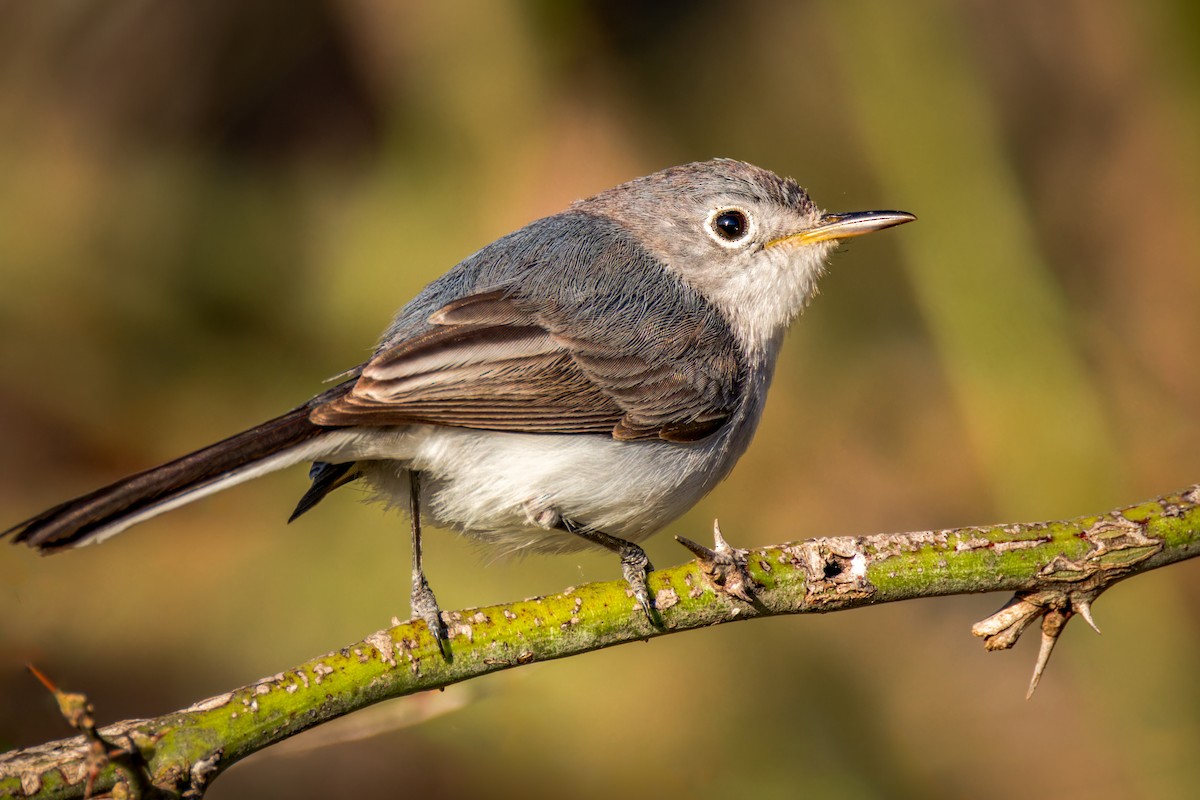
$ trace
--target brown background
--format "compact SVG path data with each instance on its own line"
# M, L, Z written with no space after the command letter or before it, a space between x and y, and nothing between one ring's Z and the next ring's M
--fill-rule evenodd
M362 0L172 3L0 1L0 525L261 420L319 391L321 380L361 360L393 311L431 278L494 237L602 188L667 165L722 154L796 176L827 209L904 208L920 222L843 247L818 299L787 343L760 436L731 479L670 530L703 539L713 517L743 546L795 538L1071 516L1145 498L1200 480L1200 225L1200 23L1192 2L742 3L402 3ZM1022 699L1036 643L988 656L967 631L1005 598L974 596L732 626L522 669L351 719L388 730L366 741L259 755L220 779L211 797L395 795L785 797L1177 797L1200 784L1196 565L1185 564L1123 584L1095 607L1103 638L1072 625L1035 700ZM306 481L294 469L158 519L102 546L48 559L0 547L0 749L67 733L21 665L31 660L68 687L89 691L103 721L163 713L362 637L408 609L406 523L344 493L289 528L283 521ZM617 576L604 553L498 563L445 535L428 537L429 574L445 608L491 603ZM654 562L676 564L687 555L665 535L649 543Z

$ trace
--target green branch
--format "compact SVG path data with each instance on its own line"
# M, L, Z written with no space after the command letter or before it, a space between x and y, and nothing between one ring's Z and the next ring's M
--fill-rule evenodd
M748 551L731 551L719 546L705 558L653 573L649 580L660 618L652 626L622 582L590 584L542 598L447 614L453 659L444 660L423 623L405 623L260 681L157 719L127 721L95 730L85 698L55 691L67 717L84 735L0 755L0 797L82 798L89 783L95 792L200 796L213 778L245 756L309 728L380 701L445 686L488 673L710 625L764 616L832 611L911 598L998 591L1016 592L1009 604L973 629L991 650L1011 646L1027 626L1041 619L1043 644L1034 683L1066 621L1078 613L1090 621L1090 602L1117 580L1200 554L1200 486L1105 514L1064 521L811 540ZM749 572L750 603L740 599L742 574L728 564L742 562Z

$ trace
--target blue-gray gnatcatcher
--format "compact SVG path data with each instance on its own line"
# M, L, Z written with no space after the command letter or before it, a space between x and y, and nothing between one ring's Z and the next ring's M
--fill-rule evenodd
M43 512L2 533L45 552L99 541L153 516L276 469L312 461L311 486L297 505L293 519L343 484L362 479L389 502L408 505L413 521L413 607L440 639L444 625L421 566L420 521L453 528L504 551L569 551L590 542L617 552L637 602L650 611L646 579L649 563L637 543L689 509L730 471L755 432L784 332L813 295L836 241L912 221L913 215L892 210L825 215L796 182L737 160L716 160L675 167L617 186L501 238L459 263L400 310L371 359L347 374L341 383L288 413L184 457L129 477Z

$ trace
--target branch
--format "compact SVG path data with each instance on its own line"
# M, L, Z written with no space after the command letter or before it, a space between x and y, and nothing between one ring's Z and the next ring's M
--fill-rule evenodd
M484 674L685 630L755 617L831 611L913 598L996 591L1016 592L1009 604L973 628L989 649L1012 647L1026 627L1041 618L1043 643L1033 686L1066 622L1077 613L1091 623L1090 603L1120 579L1200 554L1200 484L1183 491L1104 514L1060 522L1015 524L853 537L823 538L747 551L730 549L719 536L713 552L689 543L703 558L649 576L659 618L653 627L622 582L590 584L541 598L446 614L453 658L445 660L422 622L402 624L258 682L155 719L125 721L67 739L0 755L0 797L82 797L88 784L98 792L199 797L214 777L245 756L318 724L387 699L446 686Z

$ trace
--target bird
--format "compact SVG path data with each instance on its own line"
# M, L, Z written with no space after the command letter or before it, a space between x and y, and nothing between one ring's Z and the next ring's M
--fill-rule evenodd
M502 553L567 552L594 545L617 553L631 595L648 615L654 609L645 578L653 566L638 543L679 517L725 478L749 445L760 419L784 334L815 295L830 253L843 240L915 220L901 211L823 212L796 181L736 159L714 159L671 167L615 186L505 235L459 262L400 308L369 359L338 377L334 385L288 412L177 459L124 478L39 513L0 533L45 553L102 541L151 517L276 470L310 462L310 484L287 521L292 522L343 485L365 483L372 496L409 511L412 542L412 610L441 644L447 639L445 621L423 570L422 522L454 530Z

